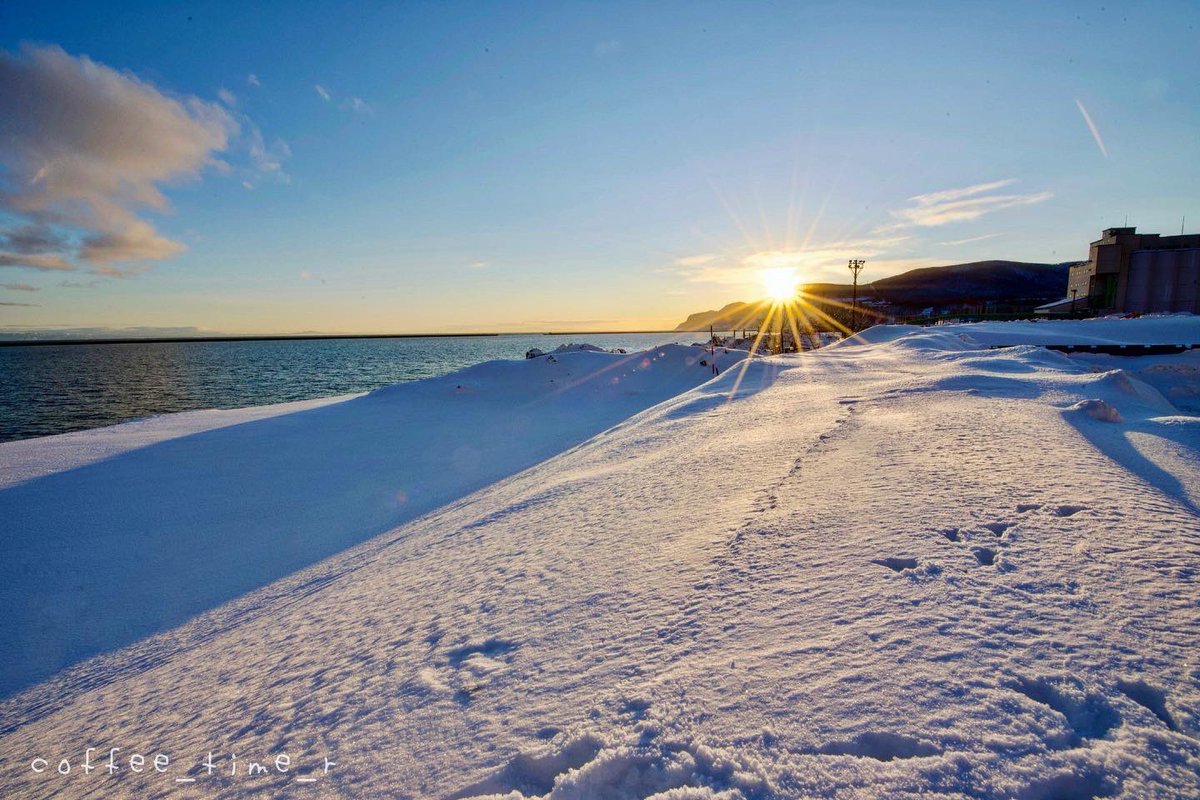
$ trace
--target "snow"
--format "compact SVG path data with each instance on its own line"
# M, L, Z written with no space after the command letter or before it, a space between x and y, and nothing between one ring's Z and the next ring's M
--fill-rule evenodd
M1152 314L1135 318L1103 317L1081 320L1050 320L1040 319L1019 321L964 323L938 325L934 330L944 334L959 336L973 344L992 346L1006 346L1022 344L1041 345L1174 344L1192 346L1200 345L1200 320L1192 314ZM923 329L914 326L883 325L870 328L847 339L842 346L893 340Z
M237 409L211 409L170 414L104 427L39 438L0 443L0 489L108 459L129 451L172 439L284 414L299 412L350 399L359 395L346 395Z
M1200 789L1200 428L1196 353L1132 358L1060 353L1029 345L1032 334L1107 342L1178 342L1197 333L1195 317L874 329L852 341L805 354L747 361L706 382L665 378L619 410L628 418L556 443L550 458L474 486L389 530L152 636L64 671L0 704L5 796L168 795L175 777L196 777L195 796L608 798L949 797L1057 798L1196 796ZM479 378L396 388L342 403L172 440L6 489L0 510L34 523L55 514L38 532L95 559L117 530L86 510L80 483L52 493L42 482L90 471L113 493L144 504L171 484L148 472L149 488L124 479L119 460L247 427L262 433L199 452L211 467L279 448L276 465L309 535L337 539L348 504L326 513L319 487L345 469L364 481L379 468L376 458L326 462L384 438L384 428L338 427L339 413L358 420L448 412L486 464L505 459L521 439L478 427L451 387L470 386L469 402L493 402L492 425L525 401L531 381L576 359L621 358L579 351L530 361L526 374L488 367ZM30 759L81 761L86 747L172 755L171 773L32 773ZM214 510L186 545L208 581L230 567L214 531L241 519ZM566 393L561 420L595 416L622 398L608 389L593 405L586 390ZM290 754L293 772L229 776L233 752L240 760ZM445 454L457 427L422 416L412 439ZM297 430L312 442L328 427L342 447L311 456L280 443ZM201 471L188 476L226 503L233 489ZM198 764L210 750L225 771L208 776ZM143 579L154 552L125 577ZM54 532L79 516L71 538Z
M625 354L626 350L620 348L610 351L595 345L588 343L565 343L559 345L549 353L554 354L569 352L612 352L620 354ZM538 358L547 355L547 352L535 347L526 352L526 359Z
M432 380L397 384L362 396L242 410L183 413L80 433L0 444L0 517L10 525L0 572L0 649L0 696L76 662L185 621L198 613L282 577L566 449L641 410L712 378L697 349L673 344L633 356L578 350L527 361L493 361ZM746 354L730 351L719 357L730 366Z
M1093 419L1109 422L1119 423L1124 421L1119 411L1112 405L1101 399L1088 399L1079 401L1070 407L1071 410L1078 411Z

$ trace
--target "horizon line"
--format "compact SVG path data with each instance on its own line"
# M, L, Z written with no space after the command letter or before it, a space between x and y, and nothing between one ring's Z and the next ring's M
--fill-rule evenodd
M703 331L655 330L532 331L470 332L444 333L345 333L323 334L243 334L164 337L160 336L132 337L96 337L9 339L0 339L0 347L65 345L214 342L363 339L452 338L515 336L617 335L698 333Z

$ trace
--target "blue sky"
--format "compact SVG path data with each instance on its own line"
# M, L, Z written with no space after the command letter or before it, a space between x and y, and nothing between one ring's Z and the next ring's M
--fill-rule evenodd
M1151 3L1128 9L1117 3L420 3L349 6L308 3L69 4L8 2L1 7L0 194L0 327L188 327L227 332L543 330L671 327L689 313L756 296L760 269L789 265L811 280L846 280L845 258L865 257L867 281L915 267L991 258L1045 261L1080 260L1102 227L1128 222L1148 231L1176 232L1184 215L1200 226L1200 70L1195 55L1200 9L1195 3Z

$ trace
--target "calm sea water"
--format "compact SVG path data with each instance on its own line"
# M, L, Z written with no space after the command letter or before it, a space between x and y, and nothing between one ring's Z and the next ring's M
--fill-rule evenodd
M492 359L520 359L533 346L547 351L563 343L584 341L606 348L645 349L674 338L669 334L591 334L570 336L506 335L492 337L148 343L0 347L0 442L104 426L160 414L208 408L236 408L360 392L390 384L436 376ZM703 336L689 333L676 341L699 341Z

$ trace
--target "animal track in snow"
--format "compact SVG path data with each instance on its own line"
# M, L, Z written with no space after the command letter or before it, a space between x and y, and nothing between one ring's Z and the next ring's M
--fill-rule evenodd
M801 473L807 460L817 453L828 447L837 445L839 439L848 435L855 426L856 406L846 405L845 414L834 419L831 428L821 433L793 462L787 471L775 480L758 490L748 512L741 524L733 533L727 544L728 549L735 552L740 548L746 532L760 523L756 516L775 510L779 504L781 490Z

